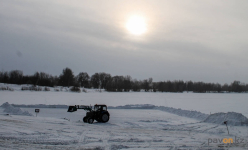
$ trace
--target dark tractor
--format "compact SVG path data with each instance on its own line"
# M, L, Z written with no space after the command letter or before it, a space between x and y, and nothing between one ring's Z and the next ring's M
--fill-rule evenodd
M91 125L94 121L95 119L98 123L99 122L105 123L109 121L110 117L110 115L108 111L107 110L107 106L103 104L98 105L97 103L94 107L94 108L93 110L91 106L80 105L70 106L69 107L67 112L73 112L78 110L76 109L85 109L83 110L87 111L86 115L83 119L83 121L86 123L90 123Z

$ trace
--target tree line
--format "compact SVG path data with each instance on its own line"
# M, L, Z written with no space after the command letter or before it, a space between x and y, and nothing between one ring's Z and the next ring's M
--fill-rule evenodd
M80 72L76 77L70 68L65 68L59 76L53 76L49 74L42 72L36 72L32 75L23 75L23 72L19 70L14 70L7 72L3 72L5 71L0 72L0 83L19 84L30 84L36 86L47 86L52 87L59 86L68 87L72 86L76 87L93 88L100 88L105 89L112 92L126 92L133 91L138 92L142 90L149 92L183 92L188 91L199 93L210 93L214 92L218 93L227 92L236 92L240 93L244 92L248 92L248 84L242 83L239 81L235 81L230 84L226 84L222 85L218 83L211 83L197 82L177 80L173 81L167 81L153 82L153 78L150 78L143 80L132 79L132 77L128 75L126 76L110 76L112 75L104 72L96 73L91 76L89 76L87 72Z

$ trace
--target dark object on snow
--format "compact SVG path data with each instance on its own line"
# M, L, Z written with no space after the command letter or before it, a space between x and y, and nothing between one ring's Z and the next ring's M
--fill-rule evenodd
M97 105L99 104L96 104L93 110L91 106L81 105L69 106L67 113L68 112L73 112L78 110L76 109L85 109L83 110L87 111L86 115L83 119L83 121L86 123L90 123L91 125L94 121L95 119L98 123L99 122L105 123L109 121L110 117L110 115L108 111L107 110L107 106L103 104Z
M40 111L40 109L35 109L36 116L37 118L37 115Z
M227 127L227 121L224 121L224 124L226 124L227 129L229 135L228 125Z

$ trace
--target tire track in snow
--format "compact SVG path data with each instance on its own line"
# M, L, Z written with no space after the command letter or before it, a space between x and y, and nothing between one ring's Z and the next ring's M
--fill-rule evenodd
M77 149L79 149L80 148L82 143L84 142L85 136L85 135L87 131L83 131L79 138L78 143Z
M108 142L110 138L110 131L104 131L103 134L103 138L102 139L104 148L106 149L104 150L110 150L110 144Z

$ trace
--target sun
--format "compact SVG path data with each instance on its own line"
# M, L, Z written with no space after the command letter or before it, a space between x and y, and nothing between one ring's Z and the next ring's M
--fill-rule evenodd
M145 18L144 18L140 16L132 16L132 18L131 16L126 24L126 27L128 31L132 34L136 35L140 35L144 34L147 30L147 24L146 26Z

